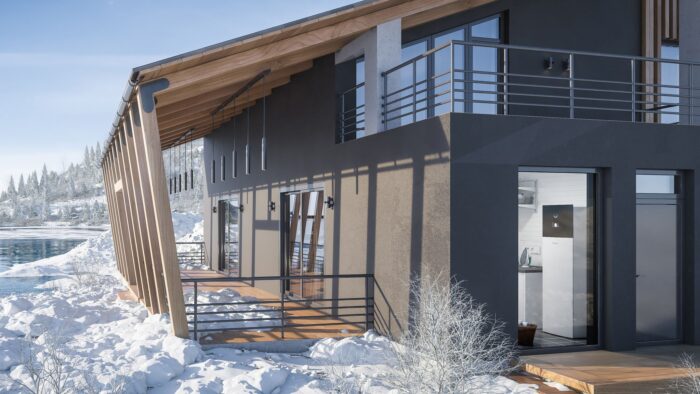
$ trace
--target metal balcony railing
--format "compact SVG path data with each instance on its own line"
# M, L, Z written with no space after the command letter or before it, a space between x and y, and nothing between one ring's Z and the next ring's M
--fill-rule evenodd
M199 265L203 265L206 263L205 254L205 246L204 242L176 242L177 255L179 264Z
M693 79L700 78L698 71L699 64L675 60L499 44L495 43L452 41L398 65L382 74L384 82L382 113L384 128L389 129L449 112L539 116L611 120L651 123L700 124L700 92L700 79L694 86Z
M338 131L340 142L344 142L348 140L359 138L364 134L365 128L365 84L361 83L340 94L339 98L340 102L340 106L338 119L339 123L338 127Z
M372 329L374 324L374 277L370 274L344 274L334 275L313 274L307 275L243 277L183 278L182 283L185 290L185 307L189 328L196 341L203 334L215 333L277 330L283 340L286 332L294 330L303 334L304 330L315 331L325 327L350 327L365 330ZM289 287L294 282L313 282L324 281L329 285L334 287L336 291L328 291L335 296L309 299L298 298L290 294ZM235 289L242 296L235 300L223 302L206 302L203 296L207 292L219 295L221 290L227 288ZM246 296L246 288L252 289L251 282L256 284L256 297ZM268 290L271 288L279 289L276 293Z

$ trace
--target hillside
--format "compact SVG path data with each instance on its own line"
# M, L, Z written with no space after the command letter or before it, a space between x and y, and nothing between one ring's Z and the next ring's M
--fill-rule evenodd
M5 191L0 194L0 227L19 226L99 226L108 224L109 220L104 193L102 170L100 166L102 147L98 142L95 146L85 148L83 160L78 163L72 163L62 172L49 171L45 164L40 175L35 172L26 175L20 173L18 178L12 176ZM193 162L195 170L195 188L170 195L172 210L198 212L202 196L201 179L202 148L201 141L196 141L188 162ZM166 175L177 173L178 169L175 165L169 166L174 161L167 151L163 153L166 167Z

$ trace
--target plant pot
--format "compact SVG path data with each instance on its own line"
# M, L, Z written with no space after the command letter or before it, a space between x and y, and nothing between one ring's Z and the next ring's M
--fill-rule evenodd
M529 324L525 325L518 325L518 345L532 347L533 345L535 335L537 327L537 325L533 324Z

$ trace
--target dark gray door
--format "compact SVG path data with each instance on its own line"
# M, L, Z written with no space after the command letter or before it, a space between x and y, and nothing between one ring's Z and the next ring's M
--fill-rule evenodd
M638 342L671 341L680 340L679 253L679 205L677 200L671 196L671 198L648 199L638 198L636 218L636 329Z

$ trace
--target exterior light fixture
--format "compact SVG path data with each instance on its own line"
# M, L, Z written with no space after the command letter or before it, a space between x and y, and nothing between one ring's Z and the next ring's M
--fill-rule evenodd
M545 58L544 63L544 69L547 70L552 70L553 67L555 62L553 57L552 56L548 56L550 57Z
M268 206L268 210L271 211L275 211L276 207L276 203L273 201L269 201Z
M328 196L326 200L325 199L325 203L329 209L333 209L335 204L333 197Z

